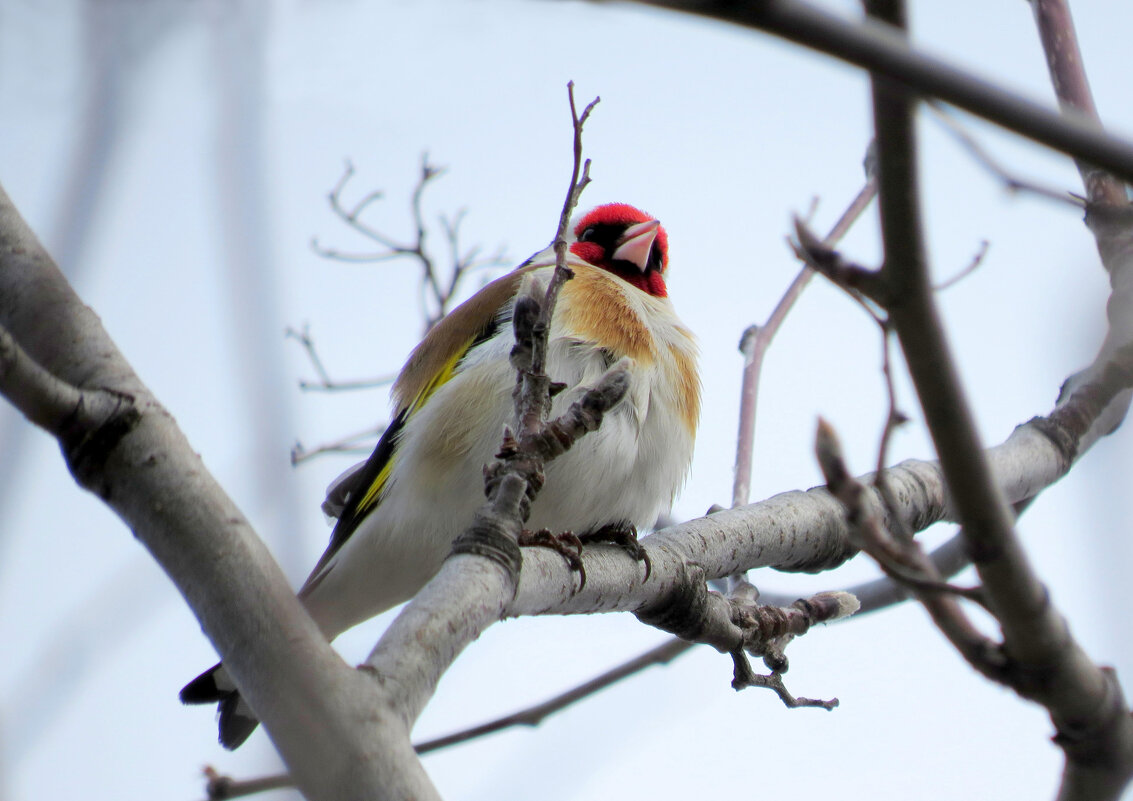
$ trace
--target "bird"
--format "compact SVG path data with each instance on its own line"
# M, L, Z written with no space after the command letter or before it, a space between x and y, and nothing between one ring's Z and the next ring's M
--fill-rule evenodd
M337 520L328 546L297 595L328 639L411 598L438 571L455 538L466 528L484 498L482 470L499 448L504 426L512 422L515 372L508 359L514 340L510 322L516 296L533 282L548 282L556 260L550 245L483 288L440 320L414 349L391 389L395 414L369 458L332 483L322 509ZM529 530L581 534L631 532L648 527L670 506L689 473L701 402L696 340L676 314L665 283L669 260L667 233L657 219L627 203L607 203L584 214L569 230L567 262L574 275L561 289L549 329L545 373L566 387L553 399L552 417L562 413L616 363L625 359L630 379L625 399L607 413L600 427L546 466L544 486L530 507ZM179 698L186 704L218 703L219 743L231 750L245 742L259 722L220 662L183 687Z

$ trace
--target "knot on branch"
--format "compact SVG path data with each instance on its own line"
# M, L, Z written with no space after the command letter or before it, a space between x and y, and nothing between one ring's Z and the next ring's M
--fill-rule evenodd
M70 471L80 485L95 493L105 500L109 495L109 486L98 482L107 460L120 441L140 423L141 415L132 396L112 390L83 390L72 412L61 422L58 435L64 457Z
M1118 274L1122 267L1133 262L1133 208L1128 203L1088 202L1086 208L1085 222L1097 241L1103 265L1111 277L1111 281L1121 280Z
M1087 416L1078 409L1067 409L1064 414L1055 413L1048 417L1037 416L1028 421L1025 425L1029 426L1041 433L1054 445L1061 461L1060 472L1065 473L1070 467L1078 455L1079 441L1089 427Z
M702 641L709 615L710 594L705 583L704 571L698 564L686 565L679 579L653 603L637 611L635 616L642 622L673 634L687 641Z
M782 652L786 644L795 637L807 633L814 624L826 622L854 614L861 607L856 597L849 593L838 591L818 593L807 599L799 599L789 607L762 605L745 600L731 599L732 622L743 631L743 647L748 653L764 657L770 668L779 672L786 672L786 659Z
M517 542L518 530L516 506L529 508L528 483L518 476L510 473L498 478L496 495L492 503L486 505L477 512L472 524L453 543L450 554L473 554L487 558L501 566L508 574L513 585L517 584L522 561L520 549Z
M530 508L545 481L542 460L520 452L511 431L505 427L502 446L497 456L498 461L484 466L485 495L499 513L518 515L519 523L525 523L530 515ZM521 493L517 488L501 495L501 484L509 477L523 482Z
M1098 376L1092 367L1086 371L1086 375L1094 371L1096 375L1072 390L1069 399L1062 403L1047 417L1036 417L1028 423L1049 438L1066 461L1064 469L1068 469L1078 455L1081 440L1118 395L1133 386L1133 344L1127 344L1114 352L1112 356L1102 367ZM1080 374L1067 382L1073 382ZM1069 388L1064 386L1063 393Z
M1060 719L1052 715L1057 731L1052 741L1063 750L1072 761L1085 765L1106 766L1121 765L1127 762L1126 740L1119 732L1127 725L1128 707L1115 671L1110 667L1100 667L1104 681L1104 691L1094 709L1075 720Z

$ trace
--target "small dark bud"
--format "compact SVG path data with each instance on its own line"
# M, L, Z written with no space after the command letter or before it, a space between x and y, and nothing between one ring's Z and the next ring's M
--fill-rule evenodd
M520 295L516 300L513 316L513 327L517 334L517 338L528 338L534 330L540 314L541 306L536 299L528 295Z
M786 673L789 669L789 660L785 653L781 652L774 652L766 654L763 658L763 661L766 667L774 673Z

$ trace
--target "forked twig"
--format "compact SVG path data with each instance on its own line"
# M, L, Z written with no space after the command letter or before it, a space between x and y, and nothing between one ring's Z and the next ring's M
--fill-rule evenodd
M742 382L740 410L732 501L733 507L746 504L749 500L754 452L754 435L759 385L763 360L769 346L791 310L814 274L814 269L805 265L785 292L766 322L761 326L751 326L744 333L739 347L745 359ZM861 215L878 192L876 177L870 174L865 184L832 228L824 241L827 245L832 246L840 240Z
M294 339L301 345L318 377L318 381L300 379L298 383L301 390L308 391L321 391L332 392L374 388L392 383L397 375L386 375L373 378L344 381L332 378L323 363L311 334L309 324L305 324L301 330L288 326L284 333L286 338Z

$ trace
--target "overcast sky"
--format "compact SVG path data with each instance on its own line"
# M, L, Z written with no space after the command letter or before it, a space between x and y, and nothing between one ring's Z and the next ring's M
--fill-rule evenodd
M326 544L321 491L351 460L332 456L290 469L287 452L296 439L311 447L380 422L388 410L385 390L335 395L300 393L295 383L313 370L282 328L309 324L328 368L341 379L396 371L421 333L416 277L410 265L345 265L316 257L309 240L350 250L366 246L327 210L325 198L349 157L358 169L346 195L384 190L370 222L394 236L409 235L408 202L423 151L449 171L425 196L429 218L467 207L466 241L522 259L552 238L570 170L569 78L583 100L602 95L584 137L593 179L581 207L622 200L650 210L670 232L672 301L701 342L705 405L692 475L674 510L683 519L730 500L741 360L735 346L746 325L763 321L798 268L784 242L792 217L818 201L813 224L825 231L860 187L870 120L868 80L855 70L768 37L634 6L538 2L248 2L0 0L0 181L118 343L298 583ZM1061 764L1045 714L975 676L912 605L814 632L791 646L789 685L796 694L842 699L837 711L785 710L771 693L730 690L730 659L700 648L542 724L428 756L424 763L446 799L676 798L742 791L774 798L1039 798L1051 796ZM235 755L217 747L212 710L180 707L176 691L216 656L180 597L117 518L74 486L51 439L18 426L2 408L0 482L0 799L201 797L204 763L242 779L275 769L271 746L261 731ZM992 444L1052 405L1061 380L1090 360L1104 333L1105 277L1078 211L1046 200L1008 194L927 114L920 128L932 268L941 281L963 269L988 239L990 249L978 270L940 298L982 435ZM752 500L820 483L810 448L817 414L837 426L855 471L871 469L885 412L876 327L852 302L817 280L791 316L767 359L760 401ZM1133 557L1129 541L1131 440L1120 431L1033 506L1019 527L1038 567L1089 653L1133 683L1133 659L1121 595ZM542 699L665 639L627 615L510 621L490 629L447 674L415 732L424 740ZM917 44L1031 98L1054 102L1026 2L911 2ZM1074 7L1098 107L1112 130L1133 135L1127 44L1133 5L1097 0ZM961 123L1013 169L1058 189L1082 191L1072 163L961 115ZM761 588L800 593L852 583L875 572L856 563L830 576L753 575ZM900 379L901 405L914 421L895 441L892 459L933 457L911 389ZM844 242L845 253L867 265L879 258L877 217L871 211ZM345 658L358 662L376 639L388 616L340 638ZM853 2L826 5L853 14Z

